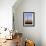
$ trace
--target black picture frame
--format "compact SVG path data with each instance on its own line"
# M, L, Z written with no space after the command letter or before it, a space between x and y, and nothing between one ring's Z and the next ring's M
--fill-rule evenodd
M23 12L23 26L28 27L36 26L35 25L35 12Z

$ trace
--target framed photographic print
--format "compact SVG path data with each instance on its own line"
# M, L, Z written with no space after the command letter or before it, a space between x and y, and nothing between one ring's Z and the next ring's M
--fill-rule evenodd
M23 12L23 26L28 26L26 27L30 26L30 27L35 25L35 12Z

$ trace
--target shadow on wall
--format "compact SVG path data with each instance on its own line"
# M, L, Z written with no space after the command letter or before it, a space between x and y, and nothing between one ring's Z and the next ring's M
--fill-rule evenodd
M13 9L14 17L15 15L14 20L15 28L17 28L18 32L22 32L23 34L23 36L26 40L26 38L29 39L33 39L35 42L36 46L41 46L41 41L40 34L36 35L35 33L41 32L39 31L41 30L40 27L41 27L40 24L40 16L39 18L40 12L40 5L41 7L40 2L41 4L40 0L26 0L22 2L24 3L20 2L19 1L19 0L18 1L15 5L14 3ZM35 27L23 27L23 11L26 12L35 12ZM28 37L27 34L25 32L28 32ZM32 33L31 34L31 32L32 32Z

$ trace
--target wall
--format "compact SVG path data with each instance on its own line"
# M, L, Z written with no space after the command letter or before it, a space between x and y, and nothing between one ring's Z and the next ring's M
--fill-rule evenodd
M13 4L17 1L15 0L0 0L0 27L6 27L10 29L12 29L12 8Z
M15 12L14 13L17 13L15 14L15 20L17 20L17 21L15 21L16 24L15 24L16 26L15 27L18 31L22 32L24 34L24 36L26 38L27 34L30 35L31 37L28 38L33 39L36 41L36 43L38 46L39 42L37 42L38 41L38 39L40 40L41 39L42 42L42 46L46 46L46 36L45 35L46 35L46 0L41 0L41 15L40 15L40 10L39 10L40 9L39 7L40 7L40 0L32 0L32 1L26 1L26 4L25 1L23 0L24 3L23 3L20 5L19 6L17 5L17 6L14 6L14 10ZM0 0L0 28L1 26L6 27L11 29L12 28L12 7L14 3L15 3L15 5L17 4L15 2L16 2L16 0ZM35 11L36 12L36 15L35 15L35 27L23 27L23 15L22 15L23 14L23 11ZM19 7L19 9L15 9L15 8L17 8L17 6ZM41 32L41 38L40 38L40 32ZM27 7L27 6L30 6L30 7ZM38 35L36 35L36 32ZM24 4L25 6L23 7ZM19 22L18 24L17 22ZM28 5L28 4L30 4ZM34 4L32 5L32 4ZM35 6L37 6L35 7ZM37 11L39 11L37 12ZM17 18L17 17L19 17ZM26 34L26 33L28 33ZM18 3L19 4L19 3ZM20 7L19 6L20 6ZM38 8L37 7L38 7ZM19 13L19 14L18 14ZM18 15L19 15L19 16ZM40 24L41 23L41 24Z
M42 39L41 38L42 42L42 46L46 46L46 0L42 0L41 3L41 37Z
M33 40L35 42L36 46L41 46L41 1L39 0L23 0L21 3L17 4L19 6L14 5L13 8L14 19L15 21L14 22L15 26L15 30L18 30L18 32L22 32L23 33L23 37L29 39ZM24 27L23 24L23 12L29 12L27 11L31 12L35 12L35 26L33 27Z

